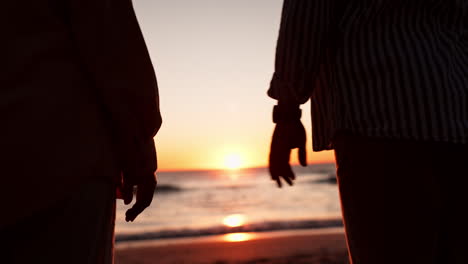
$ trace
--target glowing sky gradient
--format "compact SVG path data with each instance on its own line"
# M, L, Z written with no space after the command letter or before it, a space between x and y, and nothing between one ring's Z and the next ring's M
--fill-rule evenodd
M276 101L267 97L266 93L273 70L275 49L280 19L282 0L134 0L135 9L148 46L159 81L163 126L156 138L160 170L201 169L216 169L225 167L227 157L237 155L241 157L244 167L265 166L267 163L270 139L274 126L271 120L271 110ZM311 147L309 103L302 107L304 114L303 120L309 135L308 140L309 158L311 162L333 161L333 152L312 153Z

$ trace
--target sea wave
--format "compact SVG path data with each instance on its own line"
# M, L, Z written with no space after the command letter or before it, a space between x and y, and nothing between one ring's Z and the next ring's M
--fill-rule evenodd
M327 184L337 184L337 179L336 174L331 173L326 177L324 177L317 179L312 180L307 183L314 184L318 184L322 183Z
M136 233L130 234L116 234L116 242L120 242L139 241L159 239L182 238L198 237L214 235L220 235L232 233L247 232L262 232L286 230L309 229L330 228L343 226L342 220L337 218L335 219L309 220L293 221L276 221L250 224L237 227L218 226L209 228L194 229L160 230L160 231Z
M245 184L221 185L223 184L217 185L210 185L202 187L189 186L189 187L185 186L183 187L179 185L173 184L158 184L155 193L159 194L160 193L170 193L187 191L206 190L214 189L217 190L230 190L251 189L256 187L256 186L252 184Z
M183 188L179 186L175 185L165 184L159 184L156 189L155 192L159 194L162 193L170 193L179 192L183 191Z

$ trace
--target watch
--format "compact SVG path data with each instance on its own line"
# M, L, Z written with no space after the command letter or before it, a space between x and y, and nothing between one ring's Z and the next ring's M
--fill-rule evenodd
M291 122L300 120L302 113L301 109L298 107L293 107L281 105L275 105L273 109L273 122L276 123L280 123Z

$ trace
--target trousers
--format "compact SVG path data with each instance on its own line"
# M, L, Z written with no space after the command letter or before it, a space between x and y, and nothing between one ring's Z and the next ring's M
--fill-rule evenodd
M445 143L408 141L404 140L370 138L341 132L334 141L339 191L350 260L351 264L468 264L468 256L465 248L468 243L468 220L466 213L468 198L468 146Z
M54 206L33 215L0 230L0 263L19 264L33 263L72 264L113 264L114 229L115 221L115 185L103 179L92 179L75 189L65 200L57 202Z

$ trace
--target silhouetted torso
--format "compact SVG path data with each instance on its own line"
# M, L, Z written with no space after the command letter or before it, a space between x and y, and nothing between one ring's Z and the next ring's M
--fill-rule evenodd
M0 220L0 226L52 204L65 197L90 177L112 178L118 176L118 169L115 163L113 139L116 133L115 128L127 128L133 132L117 131L121 134L144 135L149 139L160 124L159 108L157 104L157 89L153 69L132 10L125 1L109 4L104 1L45 0L5 1L0 9L0 119L1 123L0 138L0 179L6 191L0 192L0 199L5 202L4 212L10 215ZM142 95L139 106L131 96L125 95L129 93ZM115 65L107 71L106 64ZM118 43L116 35L122 39ZM112 28L113 23L118 30Z
M5 201L7 216L2 219L0 223L13 220L40 208L45 207L71 192L88 177L109 177L113 174L109 132L106 126L93 89L78 58L78 52L65 19L65 15L59 6L61 1L27 1L9 1L3 4L0 13L0 31L2 35L0 46L0 118L1 122L0 139L0 177L5 190L0 195L1 200Z

